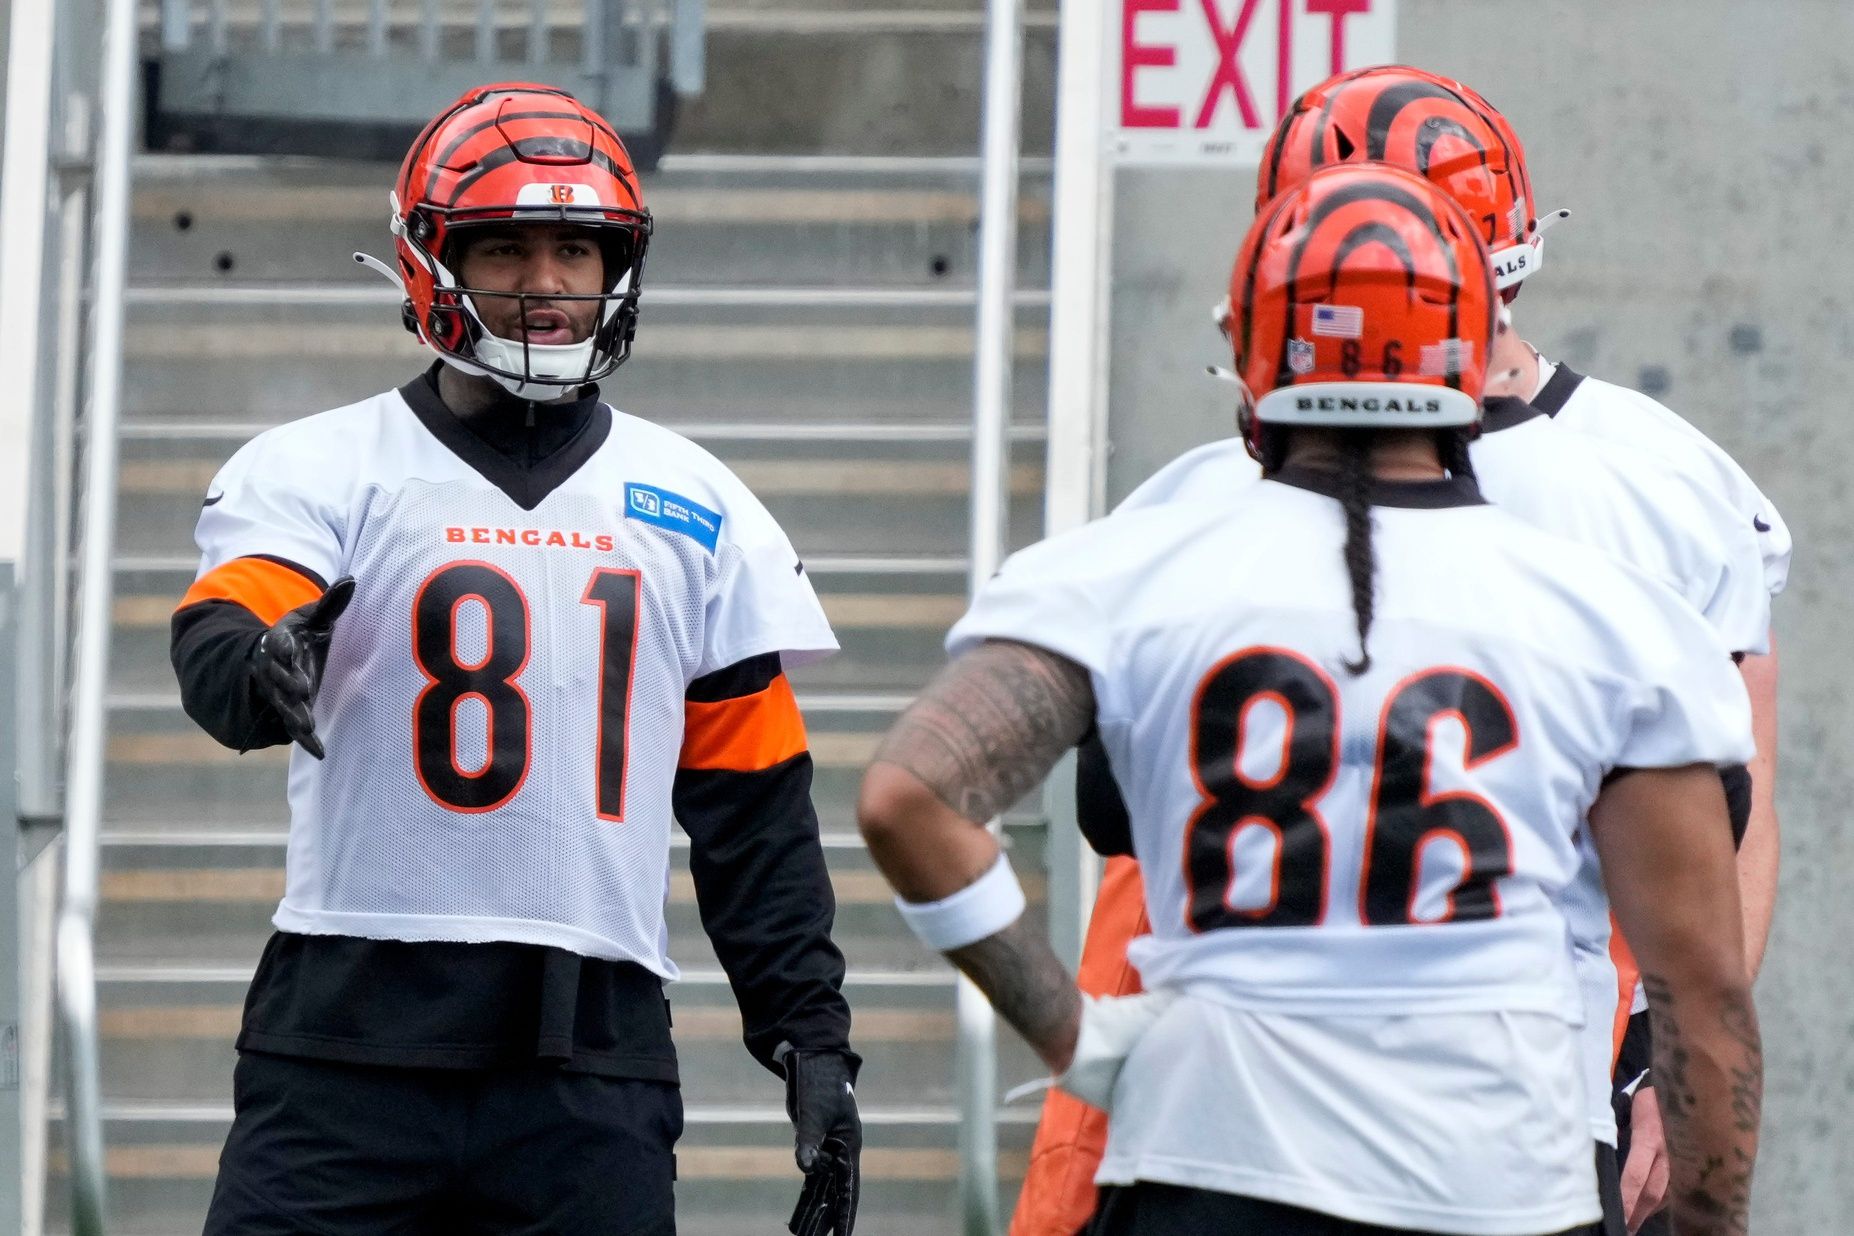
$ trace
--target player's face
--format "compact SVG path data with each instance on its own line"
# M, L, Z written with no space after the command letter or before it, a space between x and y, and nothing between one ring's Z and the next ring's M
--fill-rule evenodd
M474 306L491 333L502 338L540 345L563 345L581 342L590 336L598 321L600 301L546 300L551 295L595 295L605 291L603 257L594 230L562 224L532 223L474 229L462 238L456 264L461 285L480 292L528 294L525 302L511 296L477 295Z

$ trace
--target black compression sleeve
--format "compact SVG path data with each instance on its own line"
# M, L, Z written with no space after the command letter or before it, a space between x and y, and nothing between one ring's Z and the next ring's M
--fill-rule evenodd
M691 868L700 916L739 1003L748 1051L771 1071L783 1074L773 1055L782 1042L804 1050L848 1050L850 1014L841 990L846 964L831 937L835 905L811 796L813 766L809 753L802 753L756 771L681 768L674 781L673 809L691 840ZM688 691L691 701L716 702L762 691L779 675L777 656L752 659L694 682Z
M177 610L171 620L171 658L180 686L183 706L187 714L220 744L241 751L286 744L291 740L277 715L254 691L251 675L252 652L268 627L244 606L225 600L207 600Z
M1076 776L1076 809L1080 830L1093 849L1104 856L1129 855L1133 853L1130 817L1122 792L1114 776L1107 752L1097 732L1092 729L1079 746Z
M1747 767L1741 764L1721 767L1720 775L1727 802L1729 820L1735 849L1741 846L1748 827L1752 804L1752 777Z

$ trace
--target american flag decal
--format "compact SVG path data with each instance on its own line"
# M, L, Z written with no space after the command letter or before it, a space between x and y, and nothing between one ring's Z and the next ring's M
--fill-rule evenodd
M1458 375L1473 362L1474 345L1471 340L1452 338L1423 346L1420 352L1419 375L1430 377L1450 377Z
M1363 333L1363 309L1353 306L1319 304L1312 307L1312 333L1317 336L1350 339L1360 338Z

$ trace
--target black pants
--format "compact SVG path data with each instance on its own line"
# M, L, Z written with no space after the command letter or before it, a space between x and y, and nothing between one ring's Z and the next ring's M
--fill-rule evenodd
M1127 1186L1103 1187L1094 1219L1084 1236L1286 1236L1434 1236L1417 1229L1391 1228L1346 1220L1308 1210L1225 1193L1145 1182ZM1574 1228L1551 1236L1602 1236L1599 1226Z
M674 1236L672 1146L683 1129L680 1093L674 1085L565 1072L548 1066L463 1071L370 1066L244 1053L235 1071L235 1117L223 1153L204 1236Z
M1603 1213L1600 1229L1602 1236L1628 1236L1626 1225L1620 1183L1620 1161L1617 1150L1601 1142L1596 1142L1596 1170L1599 1198Z

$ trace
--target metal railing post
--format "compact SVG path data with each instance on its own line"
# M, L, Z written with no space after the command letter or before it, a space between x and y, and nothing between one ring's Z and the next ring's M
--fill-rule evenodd
M59 690L50 655L55 643L51 627L52 603L58 566L54 533L54 475L47 466L56 452L48 418L27 411L46 408L44 370L46 313L45 272L55 151L52 88L55 11L53 0L13 4L9 36L5 107L7 130L0 185L0 366L10 377L11 410L0 416L8 431L30 432L32 450L11 452L0 465L0 493L29 495L22 511L25 535L21 556L20 673L14 723L20 736L20 808L27 815L56 811L56 737L46 726Z
M184 50L190 45L191 27L191 0L161 0L160 13L162 48L166 51Z
M494 61L496 44L495 13L494 0L478 0L475 39L475 57L480 63L487 64Z
M673 6L670 61L672 86L677 94L684 97L698 96L705 88L705 0L671 0Z
M367 51L370 56L385 57L388 47L388 0L370 0L367 29Z
M969 589L974 595L999 567L1008 544L1008 445L1015 324L1014 300L1020 136L1022 37L1021 0L988 0L983 118L981 211L980 217L969 552ZM965 1236L993 1236L998 1226L996 1017L984 996L962 975L956 993L958 1094L961 1112L959 1139L961 1209Z
M539 66L546 63L550 47L548 0L530 0L526 55L529 65Z
M1051 298L1044 529L1051 536L1103 514L1106 475L1110 242L1113 188L1106 121L1107 71L1112 15L1096 0L1062 0L1059 50L1054 178L1052 192ZM1051 828L1045 851L1049 873L1048 909L1052 942L1067 964L1077 965L1100 878L1100 861L1074 828L1073 760L1065 760L1053 776L1044 797Z
M441 18L438 0L421 0L418 39L419 56L427 60L437 60L439 51L441 26Z
M106 721L105 708L113 587L112 575L125 284L134 127L139 113L136 70L136 0L108 0L102 41L90 325L84 504L72 728L67 763L67 810L64 891L57 929L58 996L66 1037L66 1120L72 1187L72 1229L76 1236L102 1236L105 1204L105 1168L101 1120L94 943Z
M314 50L321 53L331 53L334 49L334 0L315 0L313 15L312 34Z

